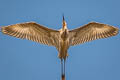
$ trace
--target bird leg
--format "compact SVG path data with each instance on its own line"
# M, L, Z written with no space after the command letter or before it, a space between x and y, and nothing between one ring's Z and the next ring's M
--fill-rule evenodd
M64 77L65 75L65 58L64 60Z
M63 75L63 59L61 59L61 75Z
M64 58L64 62L63 64L63 59L61 59L61 74L62 80L65 80L65 60Z
M62 80L65 80L65 75L62 75Z

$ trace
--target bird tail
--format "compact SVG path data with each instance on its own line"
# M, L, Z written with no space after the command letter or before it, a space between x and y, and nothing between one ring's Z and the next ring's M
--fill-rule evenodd
M68 53L64 54L58 53L58 57L61 59L65 59L69 56Z

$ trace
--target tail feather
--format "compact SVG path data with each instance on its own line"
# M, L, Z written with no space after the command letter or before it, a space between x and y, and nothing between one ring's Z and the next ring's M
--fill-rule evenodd
M69 56L68 53L64 54L58 53L58 57L61 59L65 59Z

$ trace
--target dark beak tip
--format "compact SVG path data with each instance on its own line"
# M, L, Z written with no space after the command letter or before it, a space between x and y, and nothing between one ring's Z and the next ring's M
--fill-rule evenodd
M63 16L63 22L65 20L64 17L64 13Z

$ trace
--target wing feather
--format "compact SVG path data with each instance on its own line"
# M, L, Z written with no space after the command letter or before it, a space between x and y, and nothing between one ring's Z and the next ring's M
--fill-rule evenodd
M19 38L31 40L37 42L48 45L55 46L56 46L57 48L58 44L54 42L58 42L59 36L59 31L51 29L48 28L38 24L34 22L28 22L26 23L17 24L13 25L5 26L1 28L1 31L5 34Z
M69 34L70 38L71 41L69 42L71 42L70 45L73 45L71 46L84 43L90 41L102 38L105 38L117 35L119 31L119 29L115 27L105 24L94 22L90 22L92 23L88 23L88 24L76 29L68 31L70 32L70 36Z

